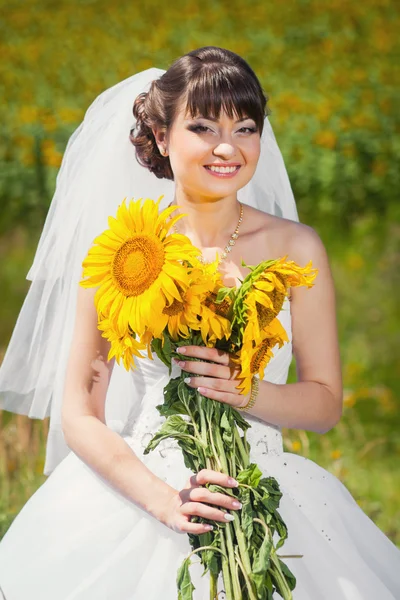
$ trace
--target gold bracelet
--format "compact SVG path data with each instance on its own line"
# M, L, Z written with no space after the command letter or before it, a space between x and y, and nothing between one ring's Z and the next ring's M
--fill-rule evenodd
M259 389L259 379L255 376L253 374L252 380L250 397L248 402L245 406L239 407L241 406L235 407L239 410L247 410L253 407L256 401Z

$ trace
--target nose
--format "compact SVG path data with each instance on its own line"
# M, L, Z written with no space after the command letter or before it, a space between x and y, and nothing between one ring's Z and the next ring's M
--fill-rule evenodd
M224 142L219 144L218 144L215 148L213 152L214 155L219 156L230 157L234 156L236 152L235 148L232 144Z

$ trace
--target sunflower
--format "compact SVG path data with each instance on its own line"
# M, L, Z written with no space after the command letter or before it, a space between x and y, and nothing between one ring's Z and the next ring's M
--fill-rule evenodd
M253 342L257 344L264 338L266 329L272 322L282 309L284 299L288 292L277 277L277 280L272 283L260 280L256 281L245 297L244 306L246 310L246 322L243 332L243 344L245 345L249 342Z
M182 298L181 302L175 299L167 306L163 309L163 313L158 324L162 332L166 326L172 339L176 341L181 337L185 338L189 337L190 333L189 329L193 331L199 330L201 325L202 303L206 299L206 295L210 292L210 279L199 269L192 269L191 274L192 279L190 286L185 290L179 289Z
M140 358L144 358L140 351L146 349L146 344L136 339L132 331L128 326L128 329L123 331L117 331L113 325L107 317L101 316L98 323L98 329L102 331L102 336L110 342L111 346L107 359L109 361L115 356L117 363L120 364L121 359L126 370L135 369L134 355Z
M225 337L227 341L231 334L231 321L225 317L230 307L229 300L225 300L221 303L216 302L217 296L217 292L211 292L206 297L202 306L200 330L204 344L210 347L214 346L217 340L221 340Z
M254 340L256 344L263 338L266 327L272 322L282 309L283 303L290 287L305 285L311 288L318 271L311 268L312 260L305 267L301 267L293 261L286 261L287 255L280 259L265 261L256 267L247 267L252 269L245 279L240 289L234 306L235 320L239 326L245 345L249 340Z
M240 366L240 373L238 377L242 382L236 387L242 390L241 393L246 395L250 390L253 375L258 374L261 380L264 378L265 367L274 355L272 349L278 344L279 349L284 343L289 341L286 331L282 325L278 318L274 318L263 330L263 337L256 343L252 340L243 341L243 345L234 359Z
M218 255L214 262L204 264L196 261L197 268L202 271L203 277L208 286L207 293L203 295L201 306L201 317L200 330L202 338L205 345L210 347L214 346L216 341L225 338L228 340L231 334L231 323L230 314L232 303L230 297L226 296L222 302L217 301L218 291L224 287L221 276L218 270Z
M318 273L318 269L312 267L311 259L305 267L301 267L293 261L286 261L287 256L276 260L270 264L260 273L259 279L254 282L254 288L267 294L272 304L270 312L265 310L257 305L257 311L259 316L258 320L267 325L279 313L282 308L284 300L287 295L290 287L306 286L309 288L314 285L314 281ZM260 326L262 330L261 322Z
M164 309L175 301L183 302L181 291L189 287L189 271L181 259L192 260L199 254L199 250L193 246L188 238L181 234L168 234L169 230L182 215L169 219L176 206L169 207L161 212L157 212L162 195L156 202L150 199L132 201L126 207L125 198L117 210L117 217L108 217L109 228L96 238L83 263L83 277L88 277L80 282L81 287L99 287L95 295L95 303L98 313L105 313L119 332L126 331L128 324L135 333L142 335L148 329L152 331L163 313Z

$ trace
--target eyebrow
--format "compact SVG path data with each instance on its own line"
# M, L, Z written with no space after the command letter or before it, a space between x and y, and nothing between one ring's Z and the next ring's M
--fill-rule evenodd
M212 120L210 121L216 122L220 119L217 118L212 116L207 117L201 116L203 115L199 115L196 117L193 118L203 118L207 120ZM247 117L243 117L237 120L236 123L239 123L249 119L254 120L252 117L246 116Z

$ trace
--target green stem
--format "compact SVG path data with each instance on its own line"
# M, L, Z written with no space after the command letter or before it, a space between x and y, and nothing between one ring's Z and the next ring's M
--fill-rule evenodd
M197 426L195 420L194 416L191 410L190 409L189 403L186 403L185 401L185 407L191 419L191 423L189 424L193 425L195 432L198 437L200 437L200 434Z
M206 449L208 444L207 431L207 425L205 415L202 406L202 397L200 393L196 390L195 395L199 414L200 418L200 434L202 442L204 449L204 462L209 470L213 467L210 459L206 453Z
M240 519L238 513L234 512L235 519L233 523L242 561L245 569L248 574L251 574L251 563L246 540L241 525Z
M221 533L220 537L221 549L223 551L222 564L223 584L224 582L225 592L227 600L231 600L233 598L233 594L232 583L229 566L229 561L227 557L227 551L223 528L220 533Z
M215 600L217 596L217 584L218 576L213 573L210 573L210 600Z
M285 577L282 572L276 553L274 549L272 549L271 554L271 559L273 566L271 569L280 586L279 592L282 596L284 600L293 600L293 597L290 588L289 588Z
M243 465L243 469L247 468L250 462L248 454L243 443L243 441L238 430L236 426L233 428L235 441L238 447L239 451L242 461Z
M210 550L215 551L221 553L226 559L227 557L223 550L218 548L214 546L202 546L195 549L189 553L185 560L189 560L192 555L204 550Z
M253 486L248 485L243 483L239 483L239 487L242 487L247 488L251 490L255 489L253 487Z
M206 415L206 419L207 421L209 438L210 442L213 452L217 467L217 469L215 470L221 471L222 467L221 462L220 460L215 446L214 439L212 431L212 425Z
M226 459L225 450L222 438L220 434L220 431L218 427L216 427L215 434L216 444L220 461L221 461L221 466L222 472L226 473L226 474L230 475L229 470L228 464Z
M239 553L237 547L235 549L236 558L243 575L247 587L249 598L249 600L257 600L257 596L254 591L252 583L249 578L248 573L245 568L240 558Z
M232 477L236 478L237 474L237 459L236 455L237 451L236 446L235 437L233 434L232 439L232 447L230 453L230 472ZM236 425L233 419L231 424L232 428L232 430L236 430Z
M242 600L242 594L237 570L236 565L232 535L231 523L229 521L224 528L224 532L226 535L226 542L229 560L229 565L231 573L233 592L232 600Z
M293 597L290 588L289 588L285 577L280 567L279 560L276 555L276 551L273 545L272 545L270 557L273 566L268 569L273 573L273 574L277 581L279 586L279 590L278 591L284 600L293 600ZM268 534L272 541L272 536L271 531L267 524L260 518L253 518L254 522L258 522L263 526Z

